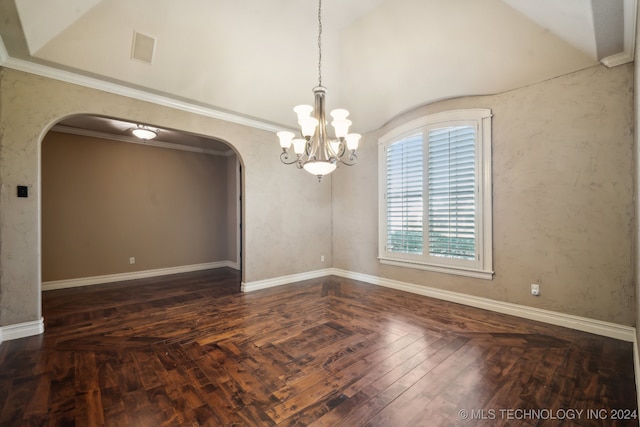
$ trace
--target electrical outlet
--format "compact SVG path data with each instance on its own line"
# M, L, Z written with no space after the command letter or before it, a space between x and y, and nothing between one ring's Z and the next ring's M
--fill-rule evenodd
M538 284L531 284L531 295L535 296L539 296L540 294L540 285Z
M322 254L320 258L322 263L323 262L325 261L325 256L323 255Z
M136 260L135 262L135 257L130 257L129 261L131 265L132 264L135 264Z

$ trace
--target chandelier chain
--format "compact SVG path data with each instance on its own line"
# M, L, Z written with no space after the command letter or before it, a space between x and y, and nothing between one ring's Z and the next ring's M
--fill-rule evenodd
M321 12L322 0L319 0L318 17L318 74L318 78L319 86L322 86L322 76L321 72L322 72L321 68L322 58L322 46L321 41L322 41L321 37L322 33L322 21L321 16L322 18Z

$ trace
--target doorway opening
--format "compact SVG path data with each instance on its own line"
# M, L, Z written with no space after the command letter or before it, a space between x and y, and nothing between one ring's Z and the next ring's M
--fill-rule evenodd
M170 129L151 126L158 134L153 140L137 139L130 131L139 125L129 121L90 115L77 115L62 120L49 131L42 142L41 172L42 206L42 289L46 290L105 283L223 267L237 269L242 279L242 177L241 158L230 144L213 138Z

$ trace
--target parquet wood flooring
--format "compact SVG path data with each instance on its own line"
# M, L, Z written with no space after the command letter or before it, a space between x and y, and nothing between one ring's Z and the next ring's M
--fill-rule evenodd
M392 426L615 426L638 425L632 344L335 277L316 279L242 295L238 273L228 268L43 293L44 335L5 342L0 346L0 426Z

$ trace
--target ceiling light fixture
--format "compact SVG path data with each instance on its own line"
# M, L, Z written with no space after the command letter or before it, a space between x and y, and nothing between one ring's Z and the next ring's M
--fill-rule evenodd
M154 130L148 127L142 125L138 125L137 127L131 130L132 134L137 137L144 140L150 140L156 138L158 134L158 129Z
M326 88L322 86L322 77L321 73L322 55L321 41L322 31L322 0L319 0L318 13L318 86L313 89L315 104L315 108L308 105L295 106L294 110L297 114L302 136L297 138L293 132L283 131L277 133L282 151L280 158L284 164L296 164L297 167L317 176L319 181L326 175L334 171L339 164L351 166L357 162L356 152L361 135L353 133L349 134L348 129L352 122L347 119L349 112L343 109L334 110L330 114L333 119L331 123L335 131L335 139L330 139L326 127L325 102ZM289 153L292 144L296 157L292 158Z

